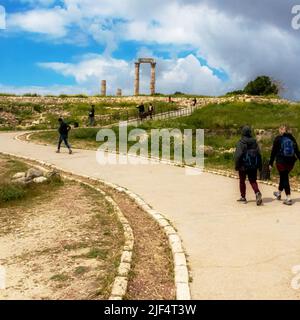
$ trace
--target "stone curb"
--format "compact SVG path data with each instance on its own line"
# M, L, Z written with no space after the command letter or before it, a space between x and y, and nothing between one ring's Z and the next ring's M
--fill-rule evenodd
M30 161L38 164L42 166L41 169L45 170L45 167L52 169L55 169L62 172L62 177L70 181L73 181L91 188L100 193L104 196L106 201L112 205L120 223L121 223L123 228L125 241L123 248L117 275L115 278L109 299L110 300L122 300L127 292L127 288L129 275L130 269L131 271L132 256L134 244L134 238L133 231L128 221L115 201L102 190L96 187L77 178L68 176L70 175L79 176L79 175L73 173L69 173L62 169L48 163L31 158L3 152L0 152L0 154L8 156L12 156L26 161ZM99 182L96 178L95 181ZM87 178L86 176L81 178ZM32 165L37 167L37 165ZM87 179L91 180L90 178Z
M164 215L158 212L149 206L141 197L127 189L100 179L94 178L84 175L79 176L91 181L100 182L105 185L121 193L127 194L141 209L147 213L157 222L168 238L169 243L172 253L173 257L174 271L175 275L176 297L177 300L191 300L191 293L189 283L189 277L183 277L182 274L189 274L187 260L185 252L183 248L181 239L177 232L168 220L164 216ZM48 164L49 167L55 168L60 171L65 172L65 170ZM117 287L122 288L122 285L120 285L120 279L118 279L116 285ZM69 174L76 176L78 176L75 172L66 172ZM21 141L18 137L24 134L23 133L16 136L15 139ZM129 232L129 238L134 236ZM169 164L167 161L163 160L163 163ZM45 164L43 161L37 161L40 163ZM35 159L29 159L32 161L36 161ZM177 163L173 165L178 166ZM158 161L158 158L154 160Z

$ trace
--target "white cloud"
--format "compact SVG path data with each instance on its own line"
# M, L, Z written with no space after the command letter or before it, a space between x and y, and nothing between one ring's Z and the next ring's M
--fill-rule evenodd
M6 14L5 9L4 7L0 5L0 30L3 29L7 28L6 27Z
M237 4L236 0L221 1L217 0L176 0L172 1L150 0L64 0L60 7L39 8L10 15L9 20L9 26L21 30L48 35L69 43L86 43L89 37L100 43L106 45L106 62L113 65L110 53L114 51L122 41L130 40L143 42L141 46L154 45L158 48L171 46L170 53L179 51L186 46L198 52L199 56L206 58L210 66L224 69L230 78L230 82L226 84L219 83L220 87L217 92L225 89L225 85L231 88L242 87L247 81L256 76L263 73L283 81L288 90L285 94L291 97L300 99L300 79L296 73L300 68L300 45L299 38L300 34L290 28L292 0L265 0L241 1ZM169 63L173 70L166 71L160 80L163 88L170 87L167 81L177 88L178 79L174 77L178 74L185 76L183 70L188 70L191 64L202 75L211 70L196 65L197 61L180 62L175 58L161 63ZM215 92L215 82L210 83L217 78L208 74L205 78L208 83L201 86L205 91L211 89L211 93ZM47 6L51 5L51 0L22 0L40 5ZM186 90L196 90L196 84L191 84ZM88 65L89 72L93 74L92 65ZM66 68L66 66L56 65L55 68ZM68 71L59 71L67 73L72 66L68 66ZM105 65L103 57L101 66ZM91 75L85 75L91 80ZM103 74L109 78L109 74Z
M64 10L56 8L51 10L43 9L34 10L23 13L17 13L9 16L8 23L8 28L17 28L29 32L44 34L48 35L52 37L63 37L67 35L67 30L68 20Z
M86 55L82 60L77 63L39 63L41 67L50 69L65 76L72 76L78 84L87 87L92 88L94 94L99 92L100 88L100 81L104 79L107 80L108 94L115 94L117 88L122 88L125 95L129 95L133 94L134 75L134 63L107 57L100 55ZM193 55L186 56L188 57L173 60L169 59L157 59L157 92L169 94L178 91L189 93L216 94L220 94L224 88L222 82L214 75L210 69L205 66L201 66L199 60ZM149 93L150 72L149 67L143 66L141 73L141 93Z

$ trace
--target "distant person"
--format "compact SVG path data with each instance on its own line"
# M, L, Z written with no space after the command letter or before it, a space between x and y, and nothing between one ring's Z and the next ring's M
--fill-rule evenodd
M170 95L168 98L168 102L171 103L172 103L172 97Z
M153 119L154 111L155 111L154 107L152 103L149 104L148 112L150 116L150 119Z
M238 143L236 148L235 157L235 168L239 173L241 198L237 201L247 204L246 195L246 180L247 176L253 190L256 196L256 203L258 206L262 204L262 195L259 189L257 182L257 170L262 170L262 162L260 150L258 145L256 139L252 137L251 127L245 126L242 130L242 138Z
M140 105L139 104L137 108L138 110L140 119L144 118L143 117L143 115L145 111L145 107L143 101Z
M289 173L293 170L295 163L298 158L300 161L300 155L298 145L295 139L292 134L287 131L289 131L287 125L281 125L279 129L279 134L274 141L269 164L271 171L275 160L276 160L276 166L280 176L280 180L279 184L278 191L274 192L274 196L279 200L281 200L282 191L285 191L286 199L283 203L286 205L292 205L291 192L289 180Z
M69 125L61 118L58 119L59 125L59 130L58 128L59 135L59 139L57 153L61 153L60 152L61 143L64 142L69 151L69 154L72 154L72 150L71 147L68 142L68 136L69 132L71 129L70 125Z
M95 107L96 106L92 105L90 110L89 113L89 124L90 126L94 126L95 124Z
M197 102L197 99L195 97L192 102L192 106L196 106Z

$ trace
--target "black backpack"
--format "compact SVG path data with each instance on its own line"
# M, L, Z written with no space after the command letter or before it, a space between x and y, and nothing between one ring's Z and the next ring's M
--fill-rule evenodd
M255 149L248 149L245 153L243 157L243 164L246 170L253 170L258 169L259 160L258 157L258 152L257 148Z

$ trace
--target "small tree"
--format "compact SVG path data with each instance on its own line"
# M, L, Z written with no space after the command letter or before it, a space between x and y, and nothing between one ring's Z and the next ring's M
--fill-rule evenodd
M246 86L244 90L245 93L251 95L269 95L273 94L277 95L279 91L279 89L278 84L271 80L271 78L267 76L259 76L253 81L249 82Z

